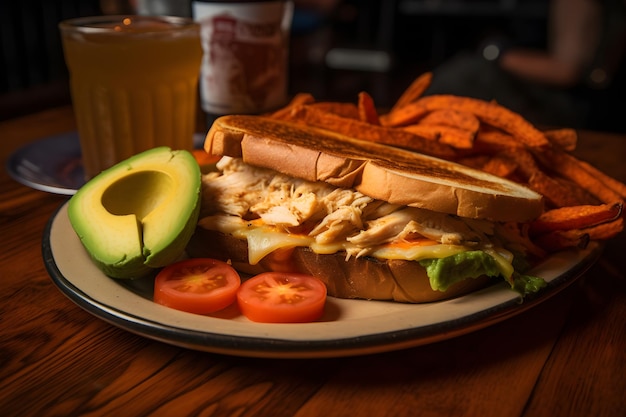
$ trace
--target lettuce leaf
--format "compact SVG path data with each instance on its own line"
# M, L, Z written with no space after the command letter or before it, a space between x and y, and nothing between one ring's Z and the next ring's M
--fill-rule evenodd
M468 251L438 259L430 259L419 261L421 266L425 268L430 281L431 288L434 290L445 291L453 284L468 278L476 278L483 275L492 276L500 276L500 271L496 261L489 255L482 251Z
M432 290L446 291L453 284L468 278L477 278L484 275L491 277L502 276L497 263L490 255L482 251L478 250L476 251L469 251L443 258L437 259L428 259L419 261L420 265L426 269L430 282ZM522 297L528 294L536 292L546 286L546 282L542 279L537 277L522 274L516 271L513 275L510 280L505 280L510 284L512 289L519 293ZM519 257L516 257L519 263Z

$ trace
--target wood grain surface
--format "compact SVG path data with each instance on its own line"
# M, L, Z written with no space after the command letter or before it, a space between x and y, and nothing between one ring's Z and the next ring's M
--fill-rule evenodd
M421 347L373 355L331 359L289 360L244 358L193 351L140 337L115 327L82 310L58 291L45 270L41 254L42 234L48 219L67 198L33 190L17 183L3 169L0 178L0 415L6 416L162 416L437 416L526 417L545 416L618 417L626 414L626 235L609 242L601 258L576 284L543 303L515 317L474 333ZM14 150L34 140L75 129L71 108L63 107L0 123L0 156L3 162ZM581 132L577 155L625 182L626 137L594 132Z

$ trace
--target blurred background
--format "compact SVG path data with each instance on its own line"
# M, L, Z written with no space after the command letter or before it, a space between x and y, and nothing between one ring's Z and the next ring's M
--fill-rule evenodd
M435 74L427 94L448 93L495 100L523 115L534 123L544 127L562 126L626 133L625 115L626 0L296 0L290 47L290 93L309 92L319 100L356 101L359 90L369 92L380 109L388 109L415 78L427 70ZM67 71L64 64L57 24L60 20L87 15L127 13L190 15L189 0L3 0L0 5L0 120L51 107L70 103Z

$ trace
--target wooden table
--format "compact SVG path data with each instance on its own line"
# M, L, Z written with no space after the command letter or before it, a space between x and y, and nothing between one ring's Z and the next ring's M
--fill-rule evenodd
M66 197L33 190L15 182L3 171L0 175L0 413L4 416L88 415L323 416L547 416L626 416L626 233L608 243L600 260L574 285L538 306L496 325L449 340L410 349L365 356L323 359L262 359L228 356L184 349L131 334L90 315L63 295L48 276L41 255L42 234L47 221ZM0 156L3 162L14 149L34 140L75 129L71 108L63 107L0 123ZM622 181L626 181L626 137L581 131L578 156L591 162Z

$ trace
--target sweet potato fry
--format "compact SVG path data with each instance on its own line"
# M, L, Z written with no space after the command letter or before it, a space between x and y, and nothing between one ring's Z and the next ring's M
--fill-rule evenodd
M548 140L555 146L559 147L564 150L568 151L572 151L576 149L578 137L576 130L568 128L561 128L557 129L552 129L544 131L544 133Z
M468 97L449 95L434 95L422 97L418 100L400 108L396 111L388 113L385 123L390 126L400 126L413 123L423 117L427 112L440 109L448 109L469 112L475 115L480 121L500 129L512 135L526 146L531 147L543 147L548 146L549 142L545 135L520 115L496 103Z
M426 126L415 124L416 125L411 125L403 127L401 129L408 132L415 134L433 141L438 141L441 135L440 130L432 127L433 126ZM396 129L394 128L388 128L391 129Z
M323 111L319 108L307 105L295 107L291 115L299 122L340 133L354 138L386 144L416 151L432 156L453 160L456 156L456 151L450 146L420 136L416 134L399 129L389 128L369 124L356 119L347 118Z
M317 102L309 104L310 106L324 112L331 113L335 115L347 118L354 119L359 119L359 111L357 105L353 103L343 102Z
M475 136L474 132L445 125L436 125L422 124L409 125L403 128L403 130L417 134L421 136L434 139L458 149L471 149L473 146Z
M524 146L511 135L498 129L482 126L481 126L476 136L474 144L473 152L480 154L494 154L505 151L510 151L516 149L523 150Z
M404 126L417 123L418 121L432 110L423 105L419 101L415 101L391 110L386 114L380 115L380 121L383 126L398 127Z
M508 158L516 163L518 173L528 182L532 177L537 175L542 172L539 167L532 153L524 149L505 149L499 153L500 156Z
M581 197L576 193L572 193L571 187L569 187L554 178L549 176L542 171L538 170L528 178L528 187L540 194L543 195L546 201L546 206L550 208L555 208L588 204L590 201Z
M293 107L297 105L315 103L315 98L311 94L307 93L297 93L291 100L287 105L277 110L269 115L269 117L277 119L288 119Z
M491 156L483 154L477 154L475 155L465 156L458 159L457 162L463 165L476 169L481 169L488 163L491 158Z
M468 97L463 97L446 94L426 96L419 99L415 104L420 105L429 110L445 109L449 109L469 112L475 115L480 121L500 129L514 136L526 146L531 147L544 147L550 144L546 136L520 115L496 103Z
M478 132L480 125L480 123L476 116L469 112L447 109L440 109L428 113L419 120L419 124L424 124L441 125L454 127L472 132Z
M579 202L578 205L595 205L603 203L603 202L593 195L587 190L577 184L566 178L560 177L561 176L552 175L551 178L561 186L565 190L572 196L572 198Z
M582 230L589 235L591 240L607 240L612 238L616 236L624 230L624 217L619 217L619 218L610 222L604 223L588 228Z
M626 199L626 185L610 177L586 163L577 159L564 151L552 148L534 152L535 156L539 159L546 168L572 181L588 191L604 203L609 203Z
M583 249L587 247L591 239L589 235L579 231L575 233L570 230L564 231L559 230L548 233L536 237L532 240L535 244L548 252L556 252L567 249L574 248Z
M589 204L596 204L601 202L592 195L576 184L553 175L548 175L539 164L532 153L525 149L509 149L501 152L500 155L508 158L516 162L517 166L516 172L520 177L519 181L524 183L530 188L544 196L548 207L551 208ZM620 199L615 199L612 201L617 201Z
M409 86L402 94L391 109L392 112L416 100L422 96L424 92L430 85L432 81L433 74L430 72L425 72L415 79Z
M379 115L375 106L373 98L366 92L363 91L358 94L358 101L357 108L358 106L359 119L364 122L374 125L380 125Z
M444 126L439 126L441 136L439 140L442 143L447 144L455 148L460 149L468 149L468 150L472 148L475 140L475 133L471 131L463 129L456 128L451 126Z
M518 163L512 159L503 154L498 154L488 159L486 163L479 169L481 169L486 172L503 178L510 178L518 167Z
M554 209L546 211L538 218L530 223L529 232L532 235L536 235L557 230L583 229L612 221L618 219L621 215L623 207L622 201L612 204L571 206Z
M615 220L590 227L582 229L558 230L550 232L534 237L533 240L536 244L548 251L553 252L572 247L585 248L589 241L606 240L613 238L624 230L624 218L620 217Z
M626 200L626 184L623 183L607 175L593 166L586 162L580 160L576 160L579 166L583 169L589 174L599 179L606 186L622 197L622 199ZM572 158L576 159L572 155L571 159Z

